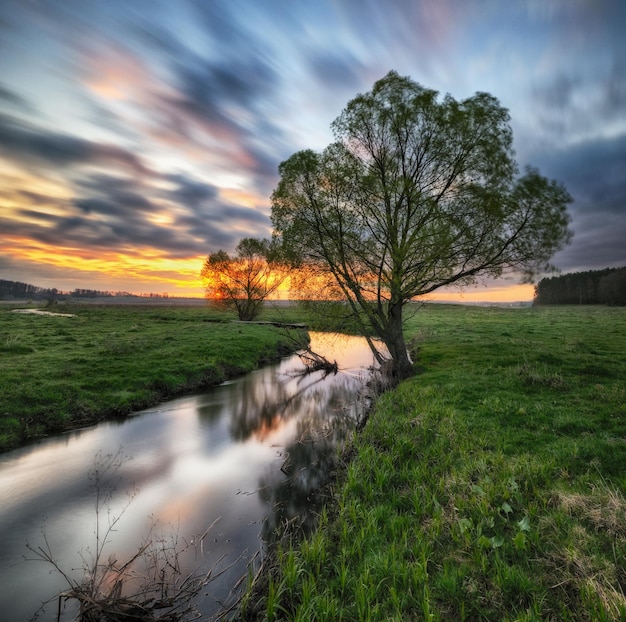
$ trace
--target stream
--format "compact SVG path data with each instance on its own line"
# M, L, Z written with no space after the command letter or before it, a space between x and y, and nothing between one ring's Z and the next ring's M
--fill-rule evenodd
M102 558L126 561L149 536L181 550L178 560L185 572L204 573L211 569L213 577L196 600L205 620L237 602L238 591L234 587L259 561L276 528L298 517L309 528L320 503L316 489L323 483L337 456L338 449L366 411L366 399L360 394L374 361L364 338L311 333L311 349L338 363L340 372L326 376L321 371L299 376L304 366L297 354L203 393L178 398L139 412L123 421L111 421L48 439L0 455L0 622L22 622L32 618L44 602L49 601L36 620L57 620L58 593L69 587L61 574L35 556L26 546L46 548L71 580L80 580L95 551L97 524L101 543L108 526L112 526ZM60 620L73 619L72 602L65 602ZM100 495L99 509L96 513L96 494Z

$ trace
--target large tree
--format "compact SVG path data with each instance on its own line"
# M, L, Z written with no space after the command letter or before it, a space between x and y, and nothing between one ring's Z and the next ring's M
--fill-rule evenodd
M454 283L466 285L480 276L498 276L505 270L514 270L528 278L549 268L550 257L569 240L567 205L572 199L561 183L546 179L530 167L520 177L514 156L508 111L488 93L478 93L460 102L448 95L439 101L437 93L391 71L368 92L353 98L332 126L336 140L320 153L309 150L297 152L279 166L280 181L272 196L272 223L289 252L309 268L332 274L365 334L381 338L389 353L374 352L380 361L390 361L392 373L398 377L410 376L412 369L403 334L403 308L408 301Z
M278 289L287 276L285 266L276 251L274 243L266 239L244 238L239 243L233 256L222 250L210 254L205 261L201 273L205 288L206 297L227 308L232 308L237 311L239 319L243 321L252 321L257 317L266 298Z

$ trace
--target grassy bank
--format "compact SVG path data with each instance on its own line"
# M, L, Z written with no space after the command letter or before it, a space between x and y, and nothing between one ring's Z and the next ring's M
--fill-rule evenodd
M503 309L432 306L424 308L409 322L409 332L423 340L420 353L421 373L381 397L364 431L354 441L341 482L316 534L297 546L279 551L279 565L262 592L260 618L270 620L581 620L624 620L626 611L626 310L599 307Z
M232 316L205 307L137 306L56 305L52 310L56 313L71 313L73 317L37 315L16 313L8 306L0 307L0 450L5 450L44 435L82 426L112 416L121 416L156 403L168 397L214 385L230 377L247 372L293 348L283 331L270 326L232 323ZM269 311L266 319L273 319Z

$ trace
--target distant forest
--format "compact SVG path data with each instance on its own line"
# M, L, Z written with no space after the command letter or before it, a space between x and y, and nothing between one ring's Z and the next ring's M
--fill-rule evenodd
M557 304L604 304L614 306L626 306L626 267L620 268L607 268L603 270L580 272L573 273L542 279L535 288L534 304L538 305Z
M34 300L51 298L55 297L60 293L55 289L45 289L40 287L25 283L6 280L0 280L0 299L5 300L20 299L18 300L30 299Z
M11 300L51 300L73 298L125 297L137 295L121 291L116 292L87 289L76 289L70 292L61 291L55 288L51 288L47 289L25 283L0 279L0 300L10 301ZM160 298L168 298L167 293L159 294L154 294L142 294L141 297Z

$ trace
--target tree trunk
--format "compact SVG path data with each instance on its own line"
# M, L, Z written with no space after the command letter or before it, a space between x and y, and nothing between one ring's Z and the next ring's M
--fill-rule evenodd
M404 338L403 329L403 303L390 303L385 334L383 340L389 352L391 359L391 366L390 373L393 378L399 381L412 375L413 371L413 366L408 353Z
M236 301L237 305L238 316L240 321L254 321L258 315L261 309L263 301L248 297L249 298Z

